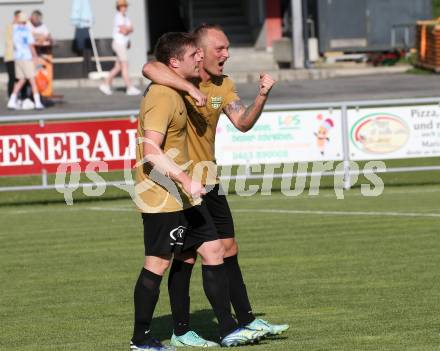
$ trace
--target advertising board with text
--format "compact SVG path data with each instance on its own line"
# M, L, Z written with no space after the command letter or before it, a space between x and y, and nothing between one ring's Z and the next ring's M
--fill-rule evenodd
M135 160L137 124L135 120L125 119L82 121L52 122L41 125L37 123L15 124L2 125L0 129L0 175L23 175L38 174L44 171L48 173L56 173L59 164L68 164L79 163L83 171L88 163L96 161L104 161L107 165L109 170L120 170L127 166L127 160Z
M440 109L438 105L424 105L419 106L385 107L381 108L353 109L348 110L348 119L350 148L350 159L355 160L392 159L440 156Z
M222 115L217 128L216 143L216 160L219 165L235 165L281 163L316 161L343 160L343 153L341 123L341 110L319 110L309 111L294 111L264 112L256 124L250 131L243 133L236 129L226 116Z

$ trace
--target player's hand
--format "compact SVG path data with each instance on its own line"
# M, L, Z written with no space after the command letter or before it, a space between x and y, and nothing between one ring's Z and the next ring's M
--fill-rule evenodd
M259 88L259 95L263 96L267 96L272 88L276 81L268 74L264 73L260 73Z
M185 191L195 200L200 200L202 196L206 194L206 190L200 182L193 181L190 177L187 182L186 180L182 185Z
M194 86L192 86L192 87L188 92L191 97L195 100L197 106L201 107L206 105L207 100L207 96Z

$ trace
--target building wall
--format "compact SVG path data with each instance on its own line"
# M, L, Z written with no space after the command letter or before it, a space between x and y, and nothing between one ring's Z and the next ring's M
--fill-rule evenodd
M62 0L24 1L16 0L12 5L12 1L7 2L0 0L0 57L3 57L4 49L4 38L6 25L10 23L15 10L19 9L25 12L29 15L35 9L41 10L44 16L43 21L49 28L55 40L73 39L74 33L74 28L70 22L71 4L72 0ZM147 45L146 10L145 1L139 0L134 0L130 2L128 14L133 23L135 30L131 37L132 46L129 51L130 55L130 71L131 75L139 75L141 70L142 64L146 61ZM95 23L93 27L93 31L96 38L111 38L112 32L113 19L115 12L115 1L111 0L90 0L95 19Z

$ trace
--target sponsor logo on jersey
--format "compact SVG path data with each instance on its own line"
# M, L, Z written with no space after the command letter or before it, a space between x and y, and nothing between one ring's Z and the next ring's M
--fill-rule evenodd
M211 97L211 104L212 108L217 109L220 107L222 103L223 97L222 97L215 96Z

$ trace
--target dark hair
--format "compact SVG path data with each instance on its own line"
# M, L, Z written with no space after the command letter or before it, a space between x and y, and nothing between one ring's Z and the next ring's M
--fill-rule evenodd
M211 24L203 23L194 29L193 32L192 32L196 39L198 44L200 44L200 41L204 34L205 35L206 34L208 30L213 29L223 32L224 32L223 28L220 25L216 24Z
M168 65L171 58L176 58L182 61L185 51L186 47L192 46L196 47L196 41L193 35L188 33L180 32L168 32L160 37L155 47L155 56L158 61Z
M40 17L42 17L43 16L41 11L37 10L34 10L31 15L36 15Z
M14 11L14 17L19 15L22 11L21 10L18 10Z

